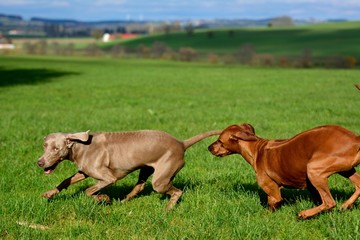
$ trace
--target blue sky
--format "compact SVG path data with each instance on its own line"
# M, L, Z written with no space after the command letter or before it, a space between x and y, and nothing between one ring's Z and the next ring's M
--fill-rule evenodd
M360 0L254 0L116 0L61 0L0 0L0 13L7 14L19 15L26 19L33 17L40 17L54 19L72 19L82 21L115 20L143 20L147 19L154 20L200 19L208 19L223 18L232 19L237 18L260 19L286 15L298 19L307 19L312 18L320 20L333 19L337 19L360 20Z

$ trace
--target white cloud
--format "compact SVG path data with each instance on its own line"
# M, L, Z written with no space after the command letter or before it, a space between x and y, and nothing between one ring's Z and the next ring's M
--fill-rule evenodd
M33 1L25 0L14 0L10 1L6 0L0 0L0 6L11 6L26 5L35 3Z
M111 0L96 0L93 4L93 5L98 6L122 6L126 4L127 2L127 0L115 0L117 1ZM86 1L86 2L90 3L87 1Z
M49 5L52 7L70 7L71 5L69 2L65 1L49 1Z

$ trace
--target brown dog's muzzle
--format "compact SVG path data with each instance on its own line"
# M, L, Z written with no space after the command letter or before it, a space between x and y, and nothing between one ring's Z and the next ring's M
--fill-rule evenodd
M214 155L218 157L223 157L228 155L232 153L226 149L227 148L222 147L220 143L217 141L215 142L208 147L208 150Z
M214 155L215 155L214 150L213 144L211 144L210 146L209 144L208 151L209 151Z

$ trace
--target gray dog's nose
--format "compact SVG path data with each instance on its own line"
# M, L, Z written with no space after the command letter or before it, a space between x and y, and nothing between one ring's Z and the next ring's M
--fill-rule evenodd
M45 163L44 159L40 159L40 161L39 159L37 163L39 167L43 167L45 164Z

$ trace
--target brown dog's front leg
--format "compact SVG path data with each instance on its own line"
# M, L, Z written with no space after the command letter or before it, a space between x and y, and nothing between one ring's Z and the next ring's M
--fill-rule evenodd
M266 175L260 175L262 176L257 176L257 179L260 186L265 192L267 195L268 205L269 209L273 211L280 207L281 204L283 200L281 196L280 189L278 185L270 178Z
M80 171L78 172L69 178L64 180L62 183L55 188L48 191L43 194L43 197L48 199L52 197L58 193L62 190L65 189L71 185L80 181L88 177L87 176L87 175Z

